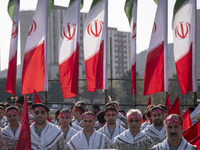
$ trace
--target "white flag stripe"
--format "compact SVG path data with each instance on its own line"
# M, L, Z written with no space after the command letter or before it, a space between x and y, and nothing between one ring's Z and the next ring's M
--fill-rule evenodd
M61 35L59 36L67 36L65 37L60 37L59 48L59 64L60 64L69 58L73 53L76 49L77 45L78 42L79 44L79 38L76 37L79 37L79 19L77 19L77 17L79 18L79 15L80 13L77 14L78 11L79 13L80 4L80 0L76 0L70 7L68 7L65 18L64 23L64 24L62 27ZM71 38L73 39L69 40ZM75 12L77 13L72 13ZM70 32L69 30L70 27ZM66 38L70 38L68 39Z
M190 52L190 46L192 46L192 75L192 80L190 80L192 82L192 91L197 91L197 70L196 65L197 67L196 61L197 57L196 46L196 32L194 31L197 31L196 18L196 0L188 0L188 1L184 3L175 15L174 18L172 26L173 30L174 42L174 55L176 64L186 57L186 58L189 56L187 56ZM182 89L186 89L181 91L184 93L188 92L186 91L191 91L191 89L188 88L191 83L186 84L182 85L182 81L180 80L182 87ZM183 74L181 74L179 73L180 79L182 78ZM187 72L191 72L191 71L187 70L185 70L185 75ZM188 82L189 82L189 76L188 78ZM188 64L190 63L189 61ZM182 66L177 66L180 67Z
M105 17L105 0L102 0L102 1L98 3L99 4L95 6L90 10L89 14L90 14L88 18L87 16L87 21L84 23L88 23L84 25L84 31L88 31L89 31L92 36L91 36L86 32L84 34L84 39L82 40L88 39L86 40L90 41L90 44L84 45L84 50L84 54L85 60L89 59L90 58L96 54L99 50L99 46L101 45L97 43L101 43L102 40L106 41L104 34L105 34L106 29L105 27L102 26L104 25L105 26L106 21L104 17ZM92 27L96 24L97 24L97 29L99 29L99 30L103 27L103 29L102 34L97 38L93 38L94 36L98 34L98 32L96 33L94 33L95 29L93 28L89 28L88 26L90 22ZM93 20L103 21L103 24L102 23L102 22L93 22ZM93 31L94 35L90 32ZM99 45L98 47L96 46Z
M133 66L136 62L136 38L137 34L136 36L137 22L137 3L138 2L134 1L134 9L133 7L134 11L134 15L131 21L131 26L132 34L131 38L132 36L132 48L131 52L132 60L132 64Z
M29 34L26 43L25 52L29 51L30 50L39 45L37 44L43 42L41 41L46 41L46 37L47 31L43 29L47 29L46 28L47 23L44 23L44 20L45 19L46 21L47 15L48 17L48 12L44 13L44 9L47 10L48 10L48 4L47 6L48 0L43 0L41 1L39 0L33 17L29 30ZM39 18L45 18L41 19Z
M10 48L9 61L13 58L17 50L18 38L18 32L19 16L19 5L17 1L15 1L15 5L14 14L13 21L12 30L11 37Z

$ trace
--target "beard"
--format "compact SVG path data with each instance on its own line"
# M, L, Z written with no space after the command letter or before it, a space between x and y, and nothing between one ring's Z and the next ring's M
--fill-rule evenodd
M115 120L111 119L108 121L109 126L110 125L113 125L117 122Z
M44 125L46 123L46 119L40 118L41 117L37 118L34 119L36 124L40 125Z
M162 126L163 125L163 121L159 119L156 119L154 122L155 126Z

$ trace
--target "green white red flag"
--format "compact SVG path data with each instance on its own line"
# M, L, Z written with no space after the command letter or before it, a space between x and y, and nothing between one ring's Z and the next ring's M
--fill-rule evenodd
M177 75L182 94L187 94L188 90L189 91L197 92L197 86L196 55L196 4L196 0L176 0L176 2L174 8L173 25L172 23L174 42L174 53L176 68Z
M107 89L107 57L107 32L108 4L108 0L93 0L91 7L86 19L84 26L84 37L83 41L84 49L84 56L86 69L87 85L87 90L90 91L95 92L97 88L98 89Z
M60 36L59 47L59 71L61 87L64 99L67 98L73 97L78 95L78 88L79 68L79 48L80 42L79 38L80 14L80 8L81 0L71 0L68 8L66 14L63 24L62 29Z
M168 91L168 86L167 59L167 10L167 6L168 4L166 0L160 0L155 2L159 3L158 4L155 18L149 47L147 54L144 77L144 86L143 95L148 95L164 91Z
M22 76L22 94L25 94L32 93L35 89L37 92L42 91L47 91L48 89L48 84L47 63L47 52L46 54L47 49L47 45L48 17L49 4L49 0L38 0L37 6L35 12L33 16L28 35L26 43L25 50L23 65Z
M15 97L16 89L16 81L17 63L17 53L18 37L18 33L19 15L19 11L20 1L18 0L10 0L8 4L8 13L10 17L11 18L13 23L12 28L11 39L10 44L9 61L7 76L6 87L6 91L11 94L12 94L13 97Z
M131 88L132 94L135 94L136 96L136 33L137 17L137 0L126 0L124 8L126 14L129 21L130 26L132 35L131 34L132 42L131 57L132 69L131 67L132 71L131 76L132 81L131 84Z

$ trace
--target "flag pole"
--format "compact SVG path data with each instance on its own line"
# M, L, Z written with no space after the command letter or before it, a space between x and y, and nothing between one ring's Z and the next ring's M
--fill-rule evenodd
M192 85L195 87L194 98L194 105L197 106L197 84L196 86L197 80L197 74L196 69L193 70L195 70L194 76L195 74L195 81L193 83L196 85ZM195 32L195 51L194 60L195 58L194 62L195 64L194 63L195 69L197 66L197 49L196 51L197 47L197 32ZM195 7L194 5L195 9L195 31L197 31L197 8L196 10L197 6L196 0L195 0L194 4L195 2Z
M104 82L105 96L105 102L106 104L108 99L107 84L107 59L108 47L107 42L108 44L108 0L105 0L105 14L106 20L105 18L106 24L105 23L106 29L105 27L106 31L106 38L105 43L106 41L105 45L104 56L104 68L105 66L104 79L105 81Z

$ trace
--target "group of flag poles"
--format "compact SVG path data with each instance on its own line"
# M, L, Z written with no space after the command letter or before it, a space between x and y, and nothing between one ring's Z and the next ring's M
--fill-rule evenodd
M174 54L178 79L182 94L187 94L188 91L196 92L197 88L196 61L196 0L176 0L174 8L174 13L172 26L174 35ZM84 24L84 30L83 41L87 83L87 90L94 92L98 89L107 89L107 45L108 37L107 33L108 27L108 0L93 0L91 7ZM27 38L24 57L22 75L22 94L26 94L33 93L33 90L39 91L48 91L47 56L47 36L48 16L53 6L53 0L45 0L43 1L39 1L32 19ZM66 13L60 36L59 45L59 71L61 87L64 99L73 97L78 95L79 58L79 54L80 40L79 36L80 16L80 10L83 5L83 0L70 0L69 6ZM143 95L150 95L159 92L168 92L168 73L167 60L168 60L167 51L167 0L155 0L157 7L151 38L147 55L144 76L144 86ZM11 40L10 47L9 64L7 78L6 91L15 96L16 86L17 47L18 35L19 9L19 4L20 0L10 0L8 4L8 11L10 16L13 21ZM131 67L132 71L131 75L132 81L131 83L132 87L131 89L132 93L136 95L136 45L137 11L137 0L126 0L124 8L126 14L129 21L132 32Z
M196 92L197 88L196 61L196 0L176 0L172 25L174 38L174 54L178 79L182 94L187 94L188 91ZM48 16L53 6L53 0L38 0L37 6L31 22L26 42L22 74L22 95L33 93L35 89L37 92L44 91L48 91L47 56L47 36ZM107 67L108 15L108 0L93 0L91 7L85 22L83 40L87 82L87 90L94 92L98 89L107 89ZM61 88L63 93L63 98L69 98L78 95L78 81L79 47L79 43L80 10L83 4L83 0L70 0L69 6L66 13L60 36L59 45L59 68ZM150 95L159 92L168 92L167 59L167 0L155 0L157 7L151 38L146 61L144 77L144 86L143 95ZM20 0L9 0L8 7L8 12L13 22L10 46L9 65L7 78L6 91L14 96L16 91L16 73L18 30ZM132 80L132 93L136 95L136 39L137 35L136 31L137 25L137 0L126 0L124 9L130 24L132 32L132 45L131 56L132 72L131 76ZM27 100L25 95L24 110L22 124L27 124L27 104Z

